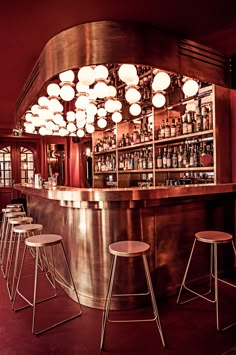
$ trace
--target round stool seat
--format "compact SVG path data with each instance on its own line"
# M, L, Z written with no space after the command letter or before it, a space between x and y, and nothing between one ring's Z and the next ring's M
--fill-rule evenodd
M22 210L19 208L10 208L6 207L8 208L3 208L2 211L4 213L15 212L19 212Z
M23 207L23 204L9 204L5 207L10 208L18 208Z
M109 245L109 252L114 255L125 257L135 256L139 256L145 254L150 248L150 247L147 243L139 241L118 241L120 242L116 242Z
M17 218L13 218L9 220L9 223L14 225L14 224L18 225L16 224L26 223L30 223L34 220L33 219L32 217L19 217Z
M231 234L219 231L200 231L195 234L196 239L199 241L206 243L226 243L230 242L233 238Z
M40 224L22 224L24 225L19 225L15 227L14 227L13 231L16 233L26 233L30 231L41 230L43 229L43 226Z
M25 216L25 212L24 212L18 211L20 212L12 212L6 213L5 217L7 218L11 218L16 217Z
M27 238L25 242L27 246L34 247L42 247L51 246L59 243L62 241L62 237L60 235L52 234L43 234L39 235L35 235L31 237Z

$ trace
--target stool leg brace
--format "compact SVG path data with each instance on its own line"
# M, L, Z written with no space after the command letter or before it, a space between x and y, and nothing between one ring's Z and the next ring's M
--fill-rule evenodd
M222 279L218 277L218 273L217 250L217 243L212 243L211 246L210 269L210 290L203 294L201 294L186 286L186 280L188 273L193 254L197 240L195 239L193 244L184 275L179 292L177 299L177 303L182 304L189 302L195 299L200 297L212 303L216 303L216 325L218 331L223 331L235 325L236 325L236 322L233 323L223 328L220 327L219 314L219 308L218 287L218 281L219 281L235 288L236 288L236 285ZM196 295L196 296L181 302L180 303L180 299L183 288ZM211 285L211 281L213 277L214 281L214 299L204 297L212 291ZM233 241L231 242L235 257L236 257L236 250ZM213 271L214 268L214 273Z
M117 261L117 257L118 256L114 255L112 260L112 264L110 276L108 284L107 296L106 296L104 308L103 312L102 325L101 336L100 349L103 350L104 348L104 341L105 337L106 325L107 321L115 323L130 322L139 322L156 321L157 325L160 335L163 346L165 347L165 342L162 330L156 302L152 284L151 278L147 261L146 255L142 255L147 284L148 288L148 293L128 294L114 294L113 296L137 296L150 294L151 298L153 311L154 315L154 318L148 319L141 319L119 320L111 320L108 318L110 307L111 300L112 296L112 291L114 282L115 273Z

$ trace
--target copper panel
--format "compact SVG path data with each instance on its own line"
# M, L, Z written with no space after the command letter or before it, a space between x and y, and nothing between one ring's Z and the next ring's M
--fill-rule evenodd
M195 233L201 230L213 229L223 230L230 233L234 233L235 196L233 192L225 193L233 190L234 185L217 185L219 194L214 193L214 187L207 186L206 194L191 195L192 190L197 187L182 188L189 192L189 196L175 196L173 188L167 188L168 193L173 197L153 199L153 195L158 194L158 189L150 191L143 191L147 199L134 201L128 201L125 191L117 189L113 191L112 196L106 194L109 199L113 198L113 201L99 201L100 195L105 199L106 193L105 189L95 196L96 190L87 191L87 197L93 198L97 197L97 201L70 201L71 205L53 198L47 190L16 186L18 190L22 190L27 195L28 214L32 215L35 223L41 223L44 227L43 232L60 234L62 236L72 271L82 304L97 308L103 308L111 265L111 256L107 250L110 243L121 240L142 240L150 244L150 250L148 260L155 291L157 297L164 297L175 294L182 278ZM114 292L128 292L132 293L146 290L143 270L141 261L137 258L119 258L116 281ZM150 299L127 297L122 300L116 300L112 302L112 309L129 308L139 306ZM208 251L203 249L197 253L193 275L197 278L199 274L205 275L207 271L206 267ZM59 250L56 254L56 268L61 277L67 279ZM229 267L233 262L229 254L224 262L220 255L219 260L222 267ZM81 189L70 188L75 192ZM131 189L128 198L132 195ZM75 194L73 198L80 196ZM133 190L133 195L137 198Z
M61 32L48 41L43 50L37 62L37 77L30 75L28 81L25 85L20 100L17 104L16 111L16 118L20 118L31 105L48 81L61 72L70 69L75 69L85 65L117 63L130 63L147 65L188 76L196 76L196 79L206 80L215 84L229 86L229 59L221 56L222 59L220 65L211 65L205 61L205 58L201 59L197 58L198 53L192 55L191 60L182 54L178 49L179 41L175 36L162 32L153 26L141 23L118 21L98 21L75 26ZM208 49L208 56L213 64L216 60L216 53ZM192 47L197 47L199 51L203 51L202 47L193 42L189 42Z

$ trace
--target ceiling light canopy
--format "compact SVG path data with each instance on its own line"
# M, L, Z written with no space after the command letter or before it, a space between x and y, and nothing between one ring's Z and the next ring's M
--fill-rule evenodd
M24 118L25 122L24 127L25 131L29 133L38 133L44 135L78 136L83 137L84 135L93 133L95 129L103 129L109 125L113 125L120 122L124 119L141 116L145 112L149 112L153 109L161 109L165 106L169 88L176 84L176 74L170 73L154 68L146 66L130 64L114 64L100 65L84 66L78 69L65 71L61 73L50 82L48 84L45 91L31 107L26 113ZM189 96L195 95L198 88L197 82L190 78L185 78L183 88L184 94Z

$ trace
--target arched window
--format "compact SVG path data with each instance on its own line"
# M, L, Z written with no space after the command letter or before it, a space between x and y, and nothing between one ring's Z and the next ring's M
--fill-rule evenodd
M11 148L12 147L8 146L0 149L0 187L7 187L12 186L12 165L11 152Z
M20 148L20 163L21 168L20 175L21 183L28 183L34 176L34 161L33 152L26 148L22 146Z

